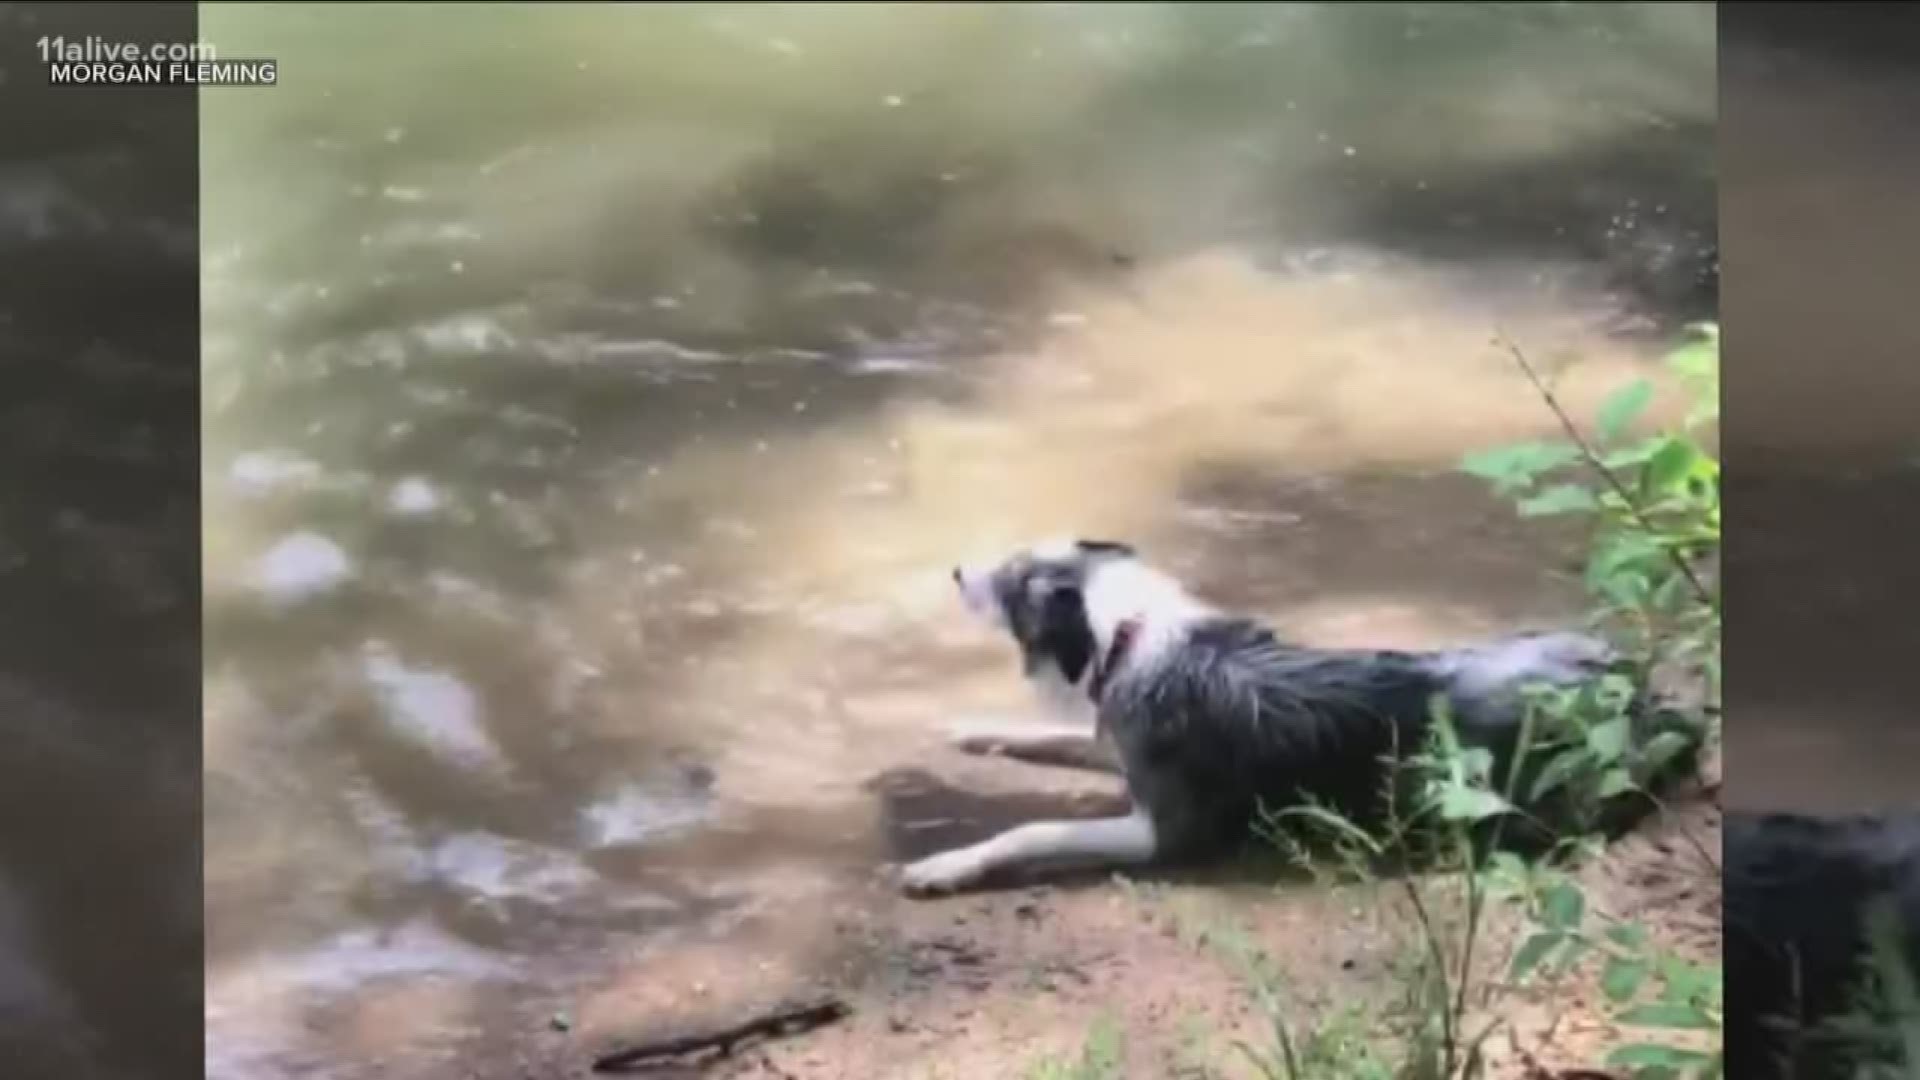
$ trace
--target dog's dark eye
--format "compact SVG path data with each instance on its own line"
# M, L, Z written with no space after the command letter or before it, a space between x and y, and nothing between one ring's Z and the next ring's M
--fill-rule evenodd
M1131 545L1116 541L1083 539L1076 542L1076 546L1082 553L1090 555L1112 555L1124 557L1132 557L1137 553Z

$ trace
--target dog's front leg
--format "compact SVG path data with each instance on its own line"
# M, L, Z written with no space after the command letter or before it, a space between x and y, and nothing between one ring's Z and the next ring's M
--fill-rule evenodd
M1112 869L1149 863L1156 855L1157 839L1152 819L1144 809L1138 808L1126 816L1101 819L1042 821L1019 826L973 845L932 855L902 869L902 884L910 894L921 895L958 890L979 884L985 878L1003 872L1042 869Z
M951 738L954 746L968 753L983 755L999 755L1034 764L1112 773L1120 770L1119 758L1088 726L1053 722L1024 722L1001 721L972 723L954 728Z

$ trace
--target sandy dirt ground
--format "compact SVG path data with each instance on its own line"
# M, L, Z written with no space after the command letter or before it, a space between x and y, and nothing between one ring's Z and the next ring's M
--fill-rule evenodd
M1098 1030L1112 1033L1118 1062L1098 1075L1137 1079L1259 1077L1236 1043L1272 1047L1272 1027L1225 941L1258 948L1279 974L1283 1013L1297 1033L1347 1007L1374 1015L1400 998L1412 923L1391 886L1330 887L1274 882L1237 867L1203 878L1095 878L929 900L904 899L879 874L797 889L790 902L761 909L704 938L652 943L543 1000L520 995L500 1008L485 1054L468 1047L436 1068L403 1050L433 1011L432 1000L367 1001L341 1020L369 1054L391 1055L393 1076L589 1077L596 1056L654 1038L727 1025L785 1002L832 994L851 1006L851 1016L815 1030L745 1042L726 1055L697 1056L627 1074L654 1077L952 1080L1041 1076L1044 1065L1078 1059ZM1710 962L1719 950L1718 767L1710 764L1705 781L1672 799L1668 810L1581 871L1590 909L1641 921L1659 946L1683 957ZM1507 1021L1486 1046L1490 1076L1530 1079L1604 1076L1604 1054L1632 1034L1608 1023L1594 971L1580 971L1550 988L1496 986L1485 1009ZM1103 780L1006 762L965 758L941 767L1008 790L1048 789L1072 812L1098 812L1113 796ZM1488 966L1504 970L1521 927L1516 912L1499 909L1483 937ZM891 797L911 798L926 776L906 776ZM955 838L932 834L909 845L935 848Z

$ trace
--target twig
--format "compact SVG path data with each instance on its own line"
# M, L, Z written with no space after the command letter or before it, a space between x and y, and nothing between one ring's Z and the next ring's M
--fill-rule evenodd
M1720 860L1715 858L1695 833L1690 825L1680 821L1677 825L1677 831L1710 870L1714 878L1718 879L1723 872Z
M1598 454L1579 431L1577 426L1518 346L1503 335L1497 335L1495 340L1508 351L1557 419L1588 465L1603 478L1641 529L1648 535L1657 534L1656 530L1617 476L1602 462ZM1719 601L1707 588L1681 553L1674 548L1662 546L1669 559L1683 576L1697 597L1719 614Z
M1440 1016L1443 1040L1443 1076L1453 1077L1457 1051L1457 1035L1450 1005L1450 988L1447 984L1449 968L1436 925L1430 916L1412 878L1403 879L1403 887L1417 919L1441 984Z
M1722 872L1721 861L1715 858L1687 823L1678 819L1673 807L1650 793L1646 795L1654 805L1657 812L1671 824L1675 833L1691 847L1693 851L1711 871L1714 877L1719 877Z
M1484 897L1468 840L1468 861L1462 872L1464 877L1468 910L1464 941L1461 952L1459 976L1453 1006L1457 1024L1464 1025L1465 1021L1468 994L1473 976L1474 951ZM1476 1054L1478 1043L1491 1033L1491 1028L1473 1043Z
M604 1055L593 1061L592 1070L596 1072L617 1072L663 1058L674 1057L708 1049L718 1049L722 1055L729 1054L738 1043L757 1036L795 1034L835 1022L851 1014L851 1007L840 998L829 998L804 1004L789 1006L715 1030L657 1040Z

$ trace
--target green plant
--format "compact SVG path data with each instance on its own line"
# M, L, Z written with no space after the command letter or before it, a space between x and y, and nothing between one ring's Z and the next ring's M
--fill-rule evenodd
M1564 787L1576 808L1590 808L1633 789L1693 741L1680 731L1661 732L1642 746L1629 737L1639 688L1694 677L1705 716L1719 715L1721 604L1714 573L1721 537L1720 468L1702 435L1718 420L1718 328L1708 324L1668 358L1668 366L1696 397L1679 430L1627 437L1655 397L1653 383L1642 379L1617 390L1603 402L1590 434L1581 431L1523 352L1508 344L1509 353L1560 422L1566 441L1522 444L1471 455L1462 466L1511 499L1524 517L1586 515L1592 523L1584 581L1595 602L1594 619L1625 649L1628 669L1578 690L1541 689L1530 699L1529 726L1547 733L1537 748L1549 755L1528 793L1536 801ZM1640 1035L1609 1053L1608 1064L1641 1078L1718 1077L1724 1065L1717 1041L1722 1003L1718 971L1649 949L1644 927L1615 919L1598 931L1579 886L1561 871L1496 857L1496 873L1525 901L1533 929L1512 957L1511 979L1557 978L1596 953L1612 1020Z
M1716 1043L1723 1010L1723 986L1718 968L1683 958L1653 947L1643 924L1594 912L1577 882L1558 868L1523 864L1509 857L1496 857L1491 868L1500 894L1521 904L1531 929L1512 954L1507 977L1517 986L1537 981L1550 987L1571 974L1584 961L1597 960L1608 1020L1637 1034L1610 1052L1605 1063L1643 1080L1677 1080L1681 1077L1720 1077L1724 1059Z
M1477 860L1473 833L1486 822L1497 822L1514 809L1510 785L1504 793L1493 786L1492 756L1483 749L1462 747L1442 702L1435 701L1435 731L1430 748L1408 756L1387 783L1385 826L1375 832L1364 829L1332 810L1314 805L1289 808L1268 816L1264 832L1299 861L1311 862L1333 852L1338 870L1356 881L1373 881L1380 867L1417 862L1424 873L1395 872L1390 879L1412 915L1412 950L1397 975L1406 995L1395 1011L1382 1018L1399 1051L1400 1063L1387 1074L1407 1080L1468 1080L1484 1074L1483 1047L1499 1026L1498 1017L1468 1031L1475 1001L1483 995L1476 956L1487 898L1487 879ZM1458 934L1438 914L1438 884L1450 876L1460 884L1462 921ZM1305 1077L1283 1024L1276 1023L1277 1059L1288 1068L1268 1075L1295 1080ZM1415 793L1410 803L1400 800L1402 789Z
M1361 1004L1351 1003L1320 1013L1288 995L1286 980L1270 957L1241 931L1212 922L1199 923L1176 914L1175 932L1189 946L1208 950L1232 967L1250 991L1271 1036L1262 1047L1242 1040L1234 1043L1237 1054L1267 1080L1396 1080L1398 1076L1381 1050L1379 1034L1386 1016Z
M1276 1034L1276 1046L1263 1049L1244 1043L1237 1048L1264 1080L1395 1080L1396 1075L1389 1060L1380 1052L1378 1030L1366 1008L1352 1004L1293 1031L1284 1045L1277 1041L1278 1034L1288 1029L1288 1019L1278 1008L1279 998L1275 994L1262 1002L1263 1013ZM1274 1052L1281 1044L1287 1048L1283 1054Z
M1250 987L1272 1035L1271 1045L1262 1048L1240 1041L1235 1048L1267 1080L1391 1080L1392 1073L1379 1055L1366 1010L1352 1004L1306 1023L1296 1024L1287 1011L1283 978L1264 953L1239 934L1216 930L1207 937L1240 969L1243 978Z
M1526 442L1467 455L1461 467L1513 501L1522 517L1582 517L1590 527L1583 579L1592 601L1592 620L1619 647L1623 660L1617 670L1594 683L1574 689L1539 688L1529 698L1530 750L1546 757L1524 794L1535 804L1551 796L1572 813L1574 831L1594 828L1608 800L1645 789L1646 780L1670 768L1678 754L1716 738L1721 696L1721 603L1716 572L1721 536L1720 467L1708 439L1718 419L1719 337L1716 325L1692 327L1688 341L1667 356L1666 366L1693 398L1678 429L1633 433L1657 395L1652 380L1635 380L1605 398L1587 432L1575 422L1541 374L1515 345L1503 344L1567 436L1563 440ZM1651 738L1633 738L1635 717L1652 700L1661 727ZM1694 707L1668 711L1663 703L1676 697L1692 698Z
M1692 673L1705 677L1705 711L1716 716L1719 708L1721 600L1714 574L1721 537L1720 466L1705 437L1718 419L1719 335L1710 323L1693 329L1691 340L1668 356L1667 366L1694 395L1694 403L1678 430L1628 437L1656 396L1653 383L1642 378L1617 390L1602 403L1590 434L1583 433L1537 370L1519 349L1508 343L1509 353L1561 424L1565 440L1520 443L1468 455L1462 468L1514 501L1519 514L1528 517L1586 516L1593 524L1583 579L1596 602L1595 621L1611 629L1637 667L1636 675Z
M1027 1071L1028 1080L1115 1080L1122 1075L1124 1063L1124 1033L1118 1021L1108 1013L1097 1019L1077 1057L1066 1061L1043 1059Z
M1851 1009L1842 1016L1819 1023L1806 1032L1807 1041L1820 1044L1826 1053L1846 1059L1856 1080L1913 1080L1920 1075L1920 971L1915 970L1908 959L1913 953L1910 938L1912 933L1892 899L1884 896L1869 904L1864 913L1865 947Z

